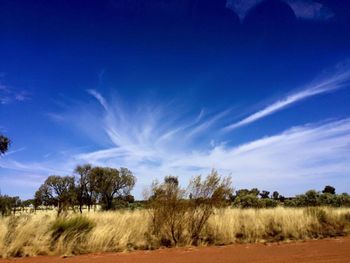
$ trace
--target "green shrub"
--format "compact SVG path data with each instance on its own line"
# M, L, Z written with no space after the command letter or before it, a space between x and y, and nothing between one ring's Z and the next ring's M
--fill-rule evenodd
M268 208L272 208L277 207L279 203L278 202L277 200L266 198L268 199L262 199L260 200L261 206L261 207Z
M261 208L262 203L261 205L260 199L256 196L252 194L249 194L245 195L237 196L233 204L235 207L244 208Z

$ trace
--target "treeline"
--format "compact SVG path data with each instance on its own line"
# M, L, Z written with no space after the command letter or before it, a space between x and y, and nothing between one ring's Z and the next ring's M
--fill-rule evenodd
M275 190L270 196L270 192L265 190L260 192L256 187L250 190L246 189L237 190L235 195L231 199L234 207L245 208L271 208L280 205L287 207L308 207L321 206L344 207L350 207L350 195L346 193L336 194L335 188L331 186L326 186L322 191L310 190L303 194L292 197L287 198L281 195Z
M36 192L34 200L35 206L43 205L46 206L56 206L58 209L58 214L70 208L75 210L77 206L81 213L83 206L87 206L88 210L89 210L98 203L105 210L110 210L114 208L117 202L133 202L134 198L130 194L136 182L136 178L130 170L126 168L117 169L108 167L93 167L88 164L81 166L77 166L74 172L77 176L49 176Z
M6 195L1 195L0 193L0 212L1 216L6 216L12 213L15 214L18 208L23 206L23 202L21 201L19 197L13 197Z
M94 167L89 164L76 166L72 176L59 176L55 175L49 176L36 192L34 198L26 201L21 201L19 197L12 197L0 194L0 212L3 217L22 209L29 208L34 211L41 207L56 207L59 215L69 209L82 213L84 207L89 211L99 205L102 210L109 210L121 208L152 207L157 196L161 196L161 190L169 186L178 186L178 178L173 176L166 177L163 186L154 182L152 190L153 194L144 201L135 202L134 198L130 193L135 184L136 179L132 172L126 168L117 169L108 167ZM250 189L242 189L234 191L230 188L230 192L225 195L225 205L240 208L271 208L279 206L292 207L326 206L339 207L350 207L350 195L346 193L336 194L335 188L331 186L327 186L321 191L310 190L303 194L287 198L275 191L271 193L265 190L261 191L256 188ZM189 192L182 189L178 191L179 199L189 202L194 199L195 191ZM211 174L211 180L222 180L214 170ZM194 181L189 185L193 188ZM228 184L225 189L229 189Z
M136 182L136 178L129 169L125 168L116 169L107 167L93 167L87 163L87 165L77 166L74 171L74 175L70 176L63 176L53 175L48 177L35 193L34 199L22 201L17 197L0 196L0 209L2 215L7 215L25 206L30 207L35 210L42 206L52 206L56 207L59 215L69 209L82 212L84 206L89 210L93 207L99 204L103 210L110 210L134 202L134 197L130 193Z

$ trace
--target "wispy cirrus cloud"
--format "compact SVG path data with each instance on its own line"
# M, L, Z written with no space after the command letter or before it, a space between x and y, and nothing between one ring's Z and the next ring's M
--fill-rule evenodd
M283 0L290 6L294 12L296 17L300 19L311 20L327 20L333 17L334 13L328 8L322 4L318 2L311 0ZM244 19L249 10L253 8L258 4L259 4L264 0L229 0L227 3L228 7L232 8L237 14L241 19Z
M30 99L30 94L26 91L22 90L18 90L13 88L8 85L3 84L0 79L0 104L4 105L13 103L14 102L22 102Z
M43 162L20 162L13 158L14 155L6 156L0 160L0 166L25 180L37 172L42 180L51 173L68 174L72 172L75 165L85 163L115 167L128 167L134 172L138 179L135 191L136 198L141 198L141 191L154 179L170 174L178 176L182 182L186 182L192 175L209 172L214 167L224 174L232 174L236 187L248 187L255 186L272 190L277 189L286 194L294 194L311 187L316 187L327 184L332 184L342 191L350 182L350 178L346 176L350 171L350 119L347 118L319 123L312 123L286 128L284 132L267 137L262 134L251 141L242 142L238 145L232 143L231 133L222 133L222 128L230 131L261 119L271 114L276 113L293 104L310 97L335 91L349 84L349 71L338 68L334 74L316 80L302 89L285 96L276 102L242 120L225 127L232 119L232 110L203 109L190 114L178 110L173 104L151 103L124 104L115 96L105 96L97 90L87 90L94 102L82 102L74 107L66 107L67 111L59 113L67 126L74 126L82 131L93 131L90 135L95 142L92 148L79 148L74 151L68 151L58 158L57 155L49 156Z
M207 144L205 148L201 147L173 149L166 146L162 148L140 148L136 147L130 148L117 147L76 155L76 159L82 162L91 162L96 165L106 165L110 166L117 165L131 167L140 180L136 191L139 195L143 187L156 177L161 177L168 174L178 175L185 183L193 174L206 173L213 168L217 168L222 174L231 174L235 180L235 184L241 187L246 187L252 185L269 189L273 188L278 189L287 194L295 193L289 187L291 180L299 190L310 187L320 187L326 183L331 183L344 191L343 182L350 183L350 178L344 176L350 173L350 168L348 164L350 160L350 118L336 121L299 126L288 129L282 133L248 142L238 146L232 146L224 144L214 145ZM170 144L176 144L180 140L179 136Z
M290 5L294 12L297 17L302 19L311 20L328 20L334 17L334 13L328 8L322 4L318 2L310 0L287 0L286 2Z
M227 126L222 130L226 131L231 131L238 128L249 124L259 120L265 117L275 113L293 104L308 98L321 94L334 91L345 86L349 84L350 76L350 70L346 69L337 72L330 77L321 79L315 81L305 88L297 92L291 94L282 99L275 102L261 110L256 112L241 120Z

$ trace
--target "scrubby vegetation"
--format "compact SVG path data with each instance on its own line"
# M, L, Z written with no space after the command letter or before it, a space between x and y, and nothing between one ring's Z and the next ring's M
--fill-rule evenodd
M66 217L57 218L56 213L52 211L6 217L0 219L0 256L5 257L43 255L70 255L93 252L121 251L139 249L153 249L175 245L159 237L166 237L170 235L164 224L159 230L159 236L152 235L154 230L152 213L145 209L132 211L125 210L106 212L92 212L81 215L77 214L72 214ZM347 235L350 234L350 209L344 208L317 207L309 208L288 208L279 207L271 209L253 209L221 208L215 209L201 230L197 245L221 245L235 243L260 242L273 242L319 238ZM176 234L182 238L176 245L189 245L194 244L188 231L190 224L186 219L182 232Z
M217 209L229 206L229 197L232 191L230 178L221 178L215 170L203 180L200 175L192 179L187 190L180 188L177 177L166 177L163 184L154 183L151 190L152 194L150 198L150 212L152 220L151 229L151 234L157 239L159 243L168 246L186 244L196 245L206 238L202 235L205 227L210 217L214 212ZM188 200L185 196L189 196Z
M282 196L277 192L261 191L256 188L233 191L231 177L223 178L214 170L206 177L199 176L192 178L186 188L181 186L177 177L169 176L162 182L154 182L148 192L147 198L143 201L136 201L130 194L136 180L131 171L125 168L117 169L86 165L75 168L75 176L50 176L39 189L32 200L22 201L17 197L0 196L0 256L6 257L49 254L68 255L92 252L117 251L139 249L152 249L163 247L198 245L218 245L251 242L273 242L350 235L350 198L348 194L336 194L335 187L327 186L320 192L312 190L292 198Z
M350 195L346 193L336 194L334 187L330 186L325 186L324 190L320 192L315 190L309 190L304 194L298 195L294 197L287 197L281 196L276 190L270 197L268 191L264 191L260 192L256 187L250 190L246 189L243 189L236 191L236 194L232 196L233 206L240 208L272 208L277 206L294 207L313 207L320 206L343 207L350 207Z

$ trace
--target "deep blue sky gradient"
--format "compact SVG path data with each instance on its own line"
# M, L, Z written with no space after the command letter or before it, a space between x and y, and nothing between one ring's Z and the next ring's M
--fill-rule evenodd
M330 17L300 18L287 2L272 0L263 1L251 7L244 18L240 18L235 10L227 7L225 1L157 0L140 1L106 0L86 1L0 0L0 83L3 88L0 95L7 100L0 105L0 131L12 139L11 151L20 150L2 159L3 164L9 159L24 164L42 163L51 158L65 162L63 157L57 157L60 152L72 152L95 151L111 147L111 143L107 135L99 129L98 120L103 118L103 112L94 98L86 90L96 90L112 103L114 97L119 98L127 111L135 112L135 105L148 103L152 105L171 105L169 113L180 112L183 117L179 122L185 122L187 117L196 116L202 108L209 114L215 114L231 108L231 113L220 121L223 126L231 124L300 89L325 72L332 71L337 64L346 61L350 56L350 2L322 0L314 1L330 13ZM218 140L223 141L232 147L277 134L296 126L350 118L350 91L345 87L336 91L309 98L277 113L240 128L229 134L219 135ZM32 185L18 184L18 180L26 182L27 175L36 173L18 168L0 168L0 186L3 193L30 197L49 172L40 172L37 177L30 177ZM62 113L73 112L77 114L83 109L90 109L97 125L78 127L74 118L61 121ZM194 149L202 150L208 147L205 140L213 131L214 126L192 141ZM292 189L282 185L281 189L293 194L315 186L310 184L304 187L298 184ZM240 186L251 187L266 185L259 181L247 183L243 180ZM136 194L140 196L141 188L152 180L148 176L136 190ZM333 183L330 178L326 183L342 185L344 181L335 177ZM350 174L338 174L342 178L348 178ZM270 188L280 187L278 182ZM82 114L81 119L91 119ZM128 167L132 170L138 167ZM167 174L155 175L161 177Z

